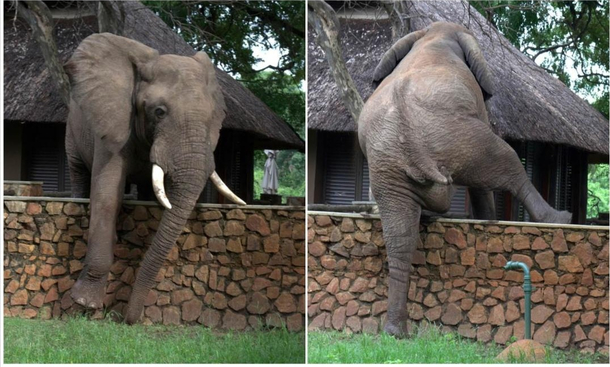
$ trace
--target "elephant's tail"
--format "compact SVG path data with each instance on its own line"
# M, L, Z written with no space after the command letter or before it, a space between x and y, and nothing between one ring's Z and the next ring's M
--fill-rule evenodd
M443 185L448 185L452 183L451 175L441 173L435 162L429 158L412 165L406 167L405 171L408 177L421 184L426 184L427 182L431 182Z

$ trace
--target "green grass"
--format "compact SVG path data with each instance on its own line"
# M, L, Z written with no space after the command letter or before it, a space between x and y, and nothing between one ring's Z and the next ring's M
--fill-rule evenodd
M4 363L11 363L305 363L304 333L291 333L285 330L277 330L221 333L202 327L154 326L118 324L109 320L99 321L87 320L84 316L65 321L57 320L28 320L13 318L4 318Z
M417 336L406 339L399 340L386 334L377 335L359 334L349 334L338 332L308 332L308 363L336 363L347 364L351 363L384 364L437 363L461 363L465 364L500 363L494 359L505 347L493 344L484 344L465 339L454 333L444 334L436 327L430 326L416 331ZM547 363L608 363L608 356L600 354L585 354L575 350L566 352L550 348L547 351ZM523 363L523 360L514 360L513 363Z

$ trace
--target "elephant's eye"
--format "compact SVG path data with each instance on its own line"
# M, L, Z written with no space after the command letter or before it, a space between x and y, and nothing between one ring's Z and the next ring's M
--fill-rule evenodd
M165 117L167 113L167 111L165 107L157 107L156 109L155 107L154 113L157 118L161 119Z

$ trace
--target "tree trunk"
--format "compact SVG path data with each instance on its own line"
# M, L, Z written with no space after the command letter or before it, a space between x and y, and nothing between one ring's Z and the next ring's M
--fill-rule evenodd
M119 35L123 35L125 14L123 1L97 1L97 7L98 29L99 33L107 32Z
M330 6L323 1L317 0L308 2L308 21L317 33L316 42L323 50L329 65L332 74L342 99L345 105L356 122L363 107L363 101L348 71L344 61L338 37L339 27L339 23L333 10Z
M69 104L70 88L68 77L63 69L62 63L60 62L56 43L53 34L53 22L51 14L46 5L41 1L20 1L16 2L18 15L26 21L32 30L33 35L37 41L41 50L51 77L54 82L63 101L67 105Z

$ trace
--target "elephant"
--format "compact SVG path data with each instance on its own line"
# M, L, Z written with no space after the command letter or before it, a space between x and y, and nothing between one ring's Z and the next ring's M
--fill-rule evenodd
M492 131L487 114L485 101L493 96L494 86L491 73L475 38L469 30L460 25L444 22L435 22L424 29L410 33L395 43L382 57L373 74L373 85L377 87L364 105L358 119L358 142L368 161L372 192L379 208L388 261L389 275L388 310L384 332L397 336L408 336L406 303L409 278L414 252L420 242L419 223L422 208L441 213L449 210L455 184L468 187L474 218L495 220L493 190L509 191L522 202L535 222L570 223L571 213L558 211L549 206L531 183L515 151Z
M153 193L165 209L155 236L142 262L123 316L127 324L137 323L142 314L144 302L166 257L180 234L209 177L222 193L236 204L245 205L222 181L216 173L213 153L217 144L226 108L212 62L204 52L198 52L194 56L162 55L156 50L136 41L108 33L92 34L84 39L64 66L70 85L70 99L65 141L73 197L90 197L90 221L85 265L71 291L71 297L78 304L91 309L102 308L108 274L113 261L113 245L117 242L116 223L122 204L125 185L129 182L137 183L139 191Z

